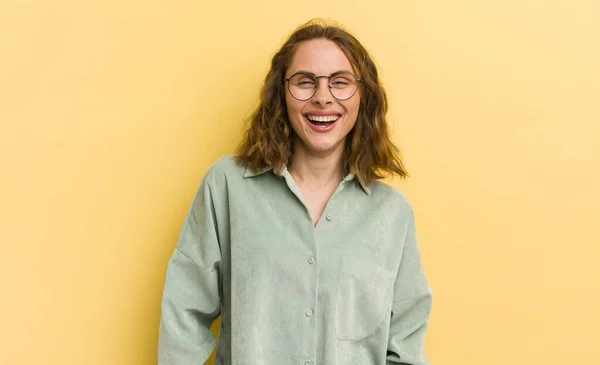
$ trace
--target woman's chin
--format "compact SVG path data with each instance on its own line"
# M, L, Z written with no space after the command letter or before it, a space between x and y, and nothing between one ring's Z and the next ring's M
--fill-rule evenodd
M308 143L304 142L302 147L307 152L311 154L322 155L329 155L333 153L337 150L341 148L343 149L343 141L333 141L329 139L320 139L318 140L314 140L308 141Z

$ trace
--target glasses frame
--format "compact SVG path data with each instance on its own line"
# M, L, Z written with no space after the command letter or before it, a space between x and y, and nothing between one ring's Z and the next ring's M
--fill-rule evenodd
M358 78L352 73L348 71L338 71L328 76L317 76L308 72L300 71L295 73L288 78L284 78L284 83L287 82L287 88L291 96L295 99L299 101L306 101L311 99L315 96L318 89L319 85L318 79L323 78L328 79L328 87L331 94L336 100L343 101L348 100L354 96L358 90L358 84L364 81ZM332 87L330 83L330 79L341 74L350 75L355 79L357 83L356 88L352 95L347 98L342 99L335 96L332 91ZM308 76L315 80L315 86L312 95L308 98L304 99L300 99L295 96L292 92L290 88L290 82L291 78L299 74Z

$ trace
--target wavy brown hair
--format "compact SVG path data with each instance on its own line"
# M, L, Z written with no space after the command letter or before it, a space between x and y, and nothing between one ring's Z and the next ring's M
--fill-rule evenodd
M367 185L374 179L379 179L391 174L406 178L408 174L403 165L399 150L392 142L389 136L386 118L388 104L385 91L380 82L376 66L366 50L355 37L337 25L328 24L321 20L311 20L295 30L272 59L271 66L261 90L259 105L248 119L245 135L236 152L236 159L239 163L256 171L269 167L273 168L276 174L281 174L283 167L287 165L292 157L294 133L288 118L285 97L284 76L300 43L314 39L327 39L336 43L346 56L363 82L359 83L361 99L356 124L346 137L344 154L342 160L345 174L351 173Z

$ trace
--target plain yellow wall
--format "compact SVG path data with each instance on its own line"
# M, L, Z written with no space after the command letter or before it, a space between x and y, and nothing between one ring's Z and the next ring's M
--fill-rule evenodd
M424 260L436 296L426 350L435 365L595 364L600 357L600 4L599 0L420 1L210 1L25 1L5 0L0 3L0 239L0 365L156 365L157 337L164 272L193 196L204 171L217 157L232 152L241 134L242 119L251 111L272 54L295 26L315 16L335 18L352 30L375 57L390 98L394 138L401 145L412 179L390 182L406 192L415 206Z

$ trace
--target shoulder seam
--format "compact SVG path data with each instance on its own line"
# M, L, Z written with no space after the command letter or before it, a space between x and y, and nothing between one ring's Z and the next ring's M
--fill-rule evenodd
M192 264L205 273L210 274L211 274L217 270L218 269L214 268L211 270L210 271L203 268L194 261L185 253L178 248L180 247L176 247L176 251L180 253L192 263Z

